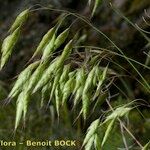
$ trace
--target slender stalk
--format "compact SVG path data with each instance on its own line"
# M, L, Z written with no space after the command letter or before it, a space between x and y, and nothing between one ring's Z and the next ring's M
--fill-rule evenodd
M126 150L129 150L128 147L125 136L124 135L124 130L122 124L120 124L120 127L123 140L124 144Z

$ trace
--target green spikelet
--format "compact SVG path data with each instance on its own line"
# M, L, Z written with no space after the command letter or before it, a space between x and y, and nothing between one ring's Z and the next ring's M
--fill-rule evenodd
M0 68L2 69L5 64L8 60L10 56L12 53L12 51L18 40L20 35L20 28L17 28L12 34L5 38L2 44L1 53L2 51L1 64Z
M14 97L21 91L23 87L26 82L27 81L28 81L32 73L33 69L35 69L39 63L39 61L35 62L31 64L25 69L22 71L18 77L18 78L13 87L8 97L14 98L12 97Z
M93 135L89 140L87 144L85 146L85 150L91 150L94 142L95 138Z
M80 86L77 90L75 94L74 103L74 107L80 102L82 95L84 87L84 85Z
M69 75L69 80L65 83L62 93L63 93L62 104L64 104L72 92L74 88L75 79L74 78L75 72L71 72Z
M54 81L52 87L51 94L50 95L50 99L52 99L54 94L54 92L59 82L62 72L62 68L60 68L56 73L55 78L54 76Z
M90 100L90 93L93 88L93 78L95 74L96 66L90 71L90 73L88 75L87 80L86 78L85 85L83 91L82 98L82 102L83 114L83 118L86 120L87 115L89 110Z
M59 60L59 56L58 58L57 57L43 73L42 76L34 88L32 93L34 93L38 91L40 89L45 85L48 83L49 80L50 82L53 77L54 72L55 74L55 68L57 64L58 59Z
M72 52L73 44L73 40L70 40L66 46L65 47L58 61L57 68L58 68L62 66L63 66L65 59L67 59L71 53Z
M69 76L68 76L70 69L70 64L64 66L62 74L60 78L59 83L61 84L67 81L67 80Z
M50 29L43 37L37 48L32 57L33 58L38 54L43 51L46 46L46 44L47 46L49 42L52 38L55 32L55 27L54 27Z
M107 128L104 136L102 142L101 147L103 147L108 138L110 134L112 129L115 122L116 117L115 119L114 117L114 119L112 119Z
M52 37L52 38L45 48L43 52L42 59L41 57L42 61L48 60L45 58L49 58L51 56L55 49L54 48L54 43L56 38L55 33Z
M95 150L101 150L101 146L99 134L97 134L99 133L95 134L94 139L95 137L94 141L94 144Z
M43 72L44 72L47 66L47 62L43 62L45 63L40 64L33 73L30 78L29 83L27 89L27 91L32 93L32 91L35 86L38 82L42 76Z
M15 130L16 130L20 122L23 112L23 106L24 108L23 103L23 92L19 94L21 95L18 96L17 102L16 115L15 126Z
M62 94L59 86L58 84L56 88L54 95L55 93L55 97L56 109L58 117L59 117L59 111L61 102L61 98Z
M44 104L44 100L45 102L46 98L48 99L51 88L52 85L51 82L47 83L42 89L41 94L42 94L41 101L41 108Z
M78 90L81 85L83 85L83 84L85 81L85 72L83 68L81 68L77 70L76 77L76 81L74 90L73 94L74 93Z
M24 122L26 120L26 116L28 108L28 104L31 96L30 93L28 93L24 91L22 92L24 92L23 95L23 116ZM24 88L26 88L25 86ZM19 108L18 107L18 109L19 109Z
M69 28L68 28L60 34L56 39L54 44L54 48L57 49L64 43L68 36L69 32Z
M106 122L110 120L114 119L118 117L122 117L128 113L132 108L127 108L129 107L121 106L123 107L119 107L116 109L108 116L107 117L105 121Z
M30 95L27 93L23 91L19 94L17 101L16 116L15 126L15 130L16 130L20 122L22 115L23 115L25 121L28 106L29 99Z
M9 31L10 32L14 32L14 30L15 30L19 27L23 25L27 19L29 15L29 9L27 9L25 10L19 14L14 22L11 27Z
M83 142L83 145L81 146L85 146L93 135L97 132L98 127L100 123L99 119L98 119L94 121L93 121L87 131L87 133Z
M98 83L96 91L93 99L94 99L99 95L102 85L106 79L107 72L108 68L108 66L107 66L102 73L102 75L100 71L99 72L98 74L101 74L99 76L100 76L98 80L99 80Z

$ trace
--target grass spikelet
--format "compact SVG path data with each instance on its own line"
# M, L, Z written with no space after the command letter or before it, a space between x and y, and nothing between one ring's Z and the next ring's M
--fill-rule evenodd
M93 135L95 134L97 130L100 123L99 119L98 119L94 121L93 121L87 131L87 133L83 142L83 145L81 146L85 146Z
M25 121L28 106L28 103L30 95L27 93L23 91L19 94L17 101L16 115L15 130L16 130L20 122L22 116L22 114Z
M42 51L43 51L46 46L50 40L51 40L53 36L55 31L55 27L54 27L50 29L43 37L37 48L34 53L31 59L33 58Z
M22 71L18 77L18 78L11 91L8 97L12 97L11 98L15 97L18 93L19 92L21 91L23 87L27 80L29 80L30 77L32 73L33 69L35 69L39 63L39 61L35 62L31 64L25 69Z
M87 93L90 89L93 84L93 79L95 75L96 66L94 67L93 68L89 73L87 78L85 82L84 92L82 93Z
M80 101L79 100L81 99L84 87L84 85L83 85L81 86L77 89L77 90L75 94L74 103L74 108Z
M55 74L55 68L57 64L57 62L59 59L60 58L56 58L50 65L43 73L42 76L34 88L32 93L34 93L38 91L40 89L45 85L49 82L47 81L50 81L53 77L54 72Z
M47 62L43 62L45 63L40 64L36 69L31 76L29 80L29 84L27 88L28 93L29 92L33 92L32 91L34 87L40 79L42 76L42 75L46 68L47 64Z
M75 79L74 78L75 72L71 72L69 75L69 80L65 83L62 93L63 93L62 104L64 104L72 92L74 88Z
M108 138L110 134L112 129L115 122L116 117L115 119L114 117L114 119L112 119L107 128L102 141L101 147L103 147Z
M54 94L54 92L59 82L62 72L62 68L60 68L56 73L56 75L55 75L53 83L51 92L50 96L50 100L51 100Z
M102 85L104 82L106 78L108 67L108 65L104 70L102 74L100 76L98 80L99 80L95 94L93 99L94 99L99 95Z
M63 44L67 37L69 32L69 28L68 28L63 32L56 38L56 36L57 35L53 34L52 38L46 47L43 52L42 60L43 60L48 57L50 57L50 56L56 49L60 47L61 44ZM65 52L65 49L64 50Z
M83 117L85 121L87 117L87 115L89 111L89 106L90 106L90 94L89 93L87 93L86 94L83 92L83 94L82 94L82 109L83 109ZM83 90L84 91L84 90Z
M73 93L75 93L74 104L74 108L76 106L80 99L81 99L84 87L85 83L86 75L85 74L85 70L82 68L81 68L77 70L76 77L75 87Z
M95 56L93 56L89 62L90 67L91 66L94 66L100 63L99 61L99 57L101 56L97 55Z
M73 94L74 93L78 90L81 85L83 85L83 84L85 81L85 70L82 68L81 68L77 70L76 77L76 81L74 90Z
M69 56L71 53L73 46L73 40L70 40L66 46L65 47L59 59L59 61L57 65L58 68L62 66L63 65L66 58L69 57Z
M10 55L11 55L12 51L18 40L20 35L20 28L17 28L12 34L5 38L2 44L1 53L2 51L1 64L0 68L2 69L5 64L8 60Z
M42 58L40 59L44 60L48 60L45 58L49 58L54 51L55 49L54 48L54 44L56 37L55 33L52 37L52 38L45 48L43 52Z
M45 99L49 97L49 95L51 88L52 84L51 86L51 82L49 82L49 83L45 85L42 89L41 94L42 94L41 101L41 108L44 104Z
M97 84L97 82L99 79L100 70L98 66L95 66L95 74L93 78L93 85L96 86Z
M58 48L64 43L68 36L69 32L69 28L68 28L60 34L56 39L54 44L54 48L57 49Z
M118 117L122 117L128 113L132 108L130 108L122 106L123 107L120 107L115 110L108 116L107 117L105 121L106 122L110 120L114 119Z
M70 64L64 66L62 74L59 81L60 85L66 82L67 81L69 76L68 75L70 71Z
M57 85L54 95L55 93L55 97L56 109L58 117L59 117L59 110L61 102L61 98L62 94L60 89L60 85L59 84Z
M73 46L73 40L70 40L65 47L61 55L61 59L65 59L66 58L71 54Z
M28 105L30 98L30 93L27 93L27 92L23 90L23 118L25 122L28 106ZM24 88L25 88L25 87L24 86Z
M88 75L87 80L86 78L85 85L83 91L82 97L82 101L83 115L84 119L86 120L87 115L89 110L90 100L90 93L93 87L93 78L95 74L96 66L90 71L90 73Z
M94 142L95 138L93 135L89 140L87 144L85 146L85 150L91 150Z
M29 9L27 9L25 10L19 14L14 22L11 27L9 31L9 32L13 32L15 30L19 27L23 25L27 19L29 15Z
M98 133L96 134L95 134L94 138L95 136L94 143L95 150L101 150L101 146L100 139L98 135Z

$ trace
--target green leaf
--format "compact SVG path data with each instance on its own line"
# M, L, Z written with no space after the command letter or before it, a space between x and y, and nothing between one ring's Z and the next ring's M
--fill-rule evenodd
M93 99L94 99L99 95L102 85L104 82L106 78L108 67L108 65L104 70L102 74L100 74L100 76L98 80L99 80L95 94Z

